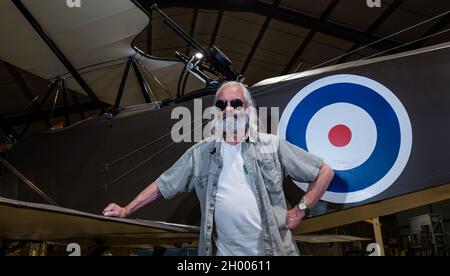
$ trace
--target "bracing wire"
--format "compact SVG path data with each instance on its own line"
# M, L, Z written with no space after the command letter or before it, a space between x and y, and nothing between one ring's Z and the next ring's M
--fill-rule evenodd
M394 36L410 30L417 27L430 22L444 16L450 14L450 10L436 16L404 29L400 31L376 41L363 46L359 48L336 57L315 66L307 70L310 71L316 69L324 65L361 50L371 46L375 44L390 38ZM429 35L425 37L417 39L407 43L391 48L380 53L377 53L368 57L364 57L356 61L364 60L388 52L410 45L423 40L428 39L435 36L440 35L449 31L449 29L446 29L437 33ZM283 87L288 85L289 83L278 85L273 87L254 95L254 97L258 97L266 94L270 92L275 89L279 89ZM281 79L276 82L271 84L272 85L290 80L305 72L299 72L294 74L289 75ZM313 77L312 75L302 79L306 80Z
M450 10L445 12L421 22L375 41L360 47L354 50L321 63L309 69L309 70L313 70L346 56L362 50L383 41L428 23L446 15L450 13ZM118 181L133 171L140 167L166 150L173 146L176 142L173 142L168 145L130 169L109 183L110 185ZM375 54L370 56L359 59L363 60L377 56L415 43L450 31L450 28L434 34L429 35L401 45L392 48ZM113 165L127 158L169 136L171 132L169 132L125 155L109 163L109 165ZM256 97L261 96L275 89L279 89L288 84L286 84L279 86L275 86L253 96ZM299 72L288 76L276 82L277 83L284 82L293 78L294 78L303 72ZM194 119L192 123L204 119L201 117ZM183 136L191 135L198 127Z
M381 52L376 53L366 57L361 58L361 60L364 60L376 57L377 56L390 52L402 47L410 45L416 43L420 41L426 40L435 36L443 34L450 31L450 28L446 29L437 33L426 36L404 44L398 46Z
M397 32L370 43L362 46L352 51L348 52L336 57L319 64L309 69L309 70L313 70L327 64L340 59L343 57L347 56L359 51L386 40L403 33L411 30L420 26L428 23L444 16L445 16L450 13L450 10L449 10L426 20L409 27L408 27ZM286 78L279 81L277 82L283 82L295 77L299 74L301 74L301 72L287 76ZM394 48L398 48L406 46L407 45L401 45L396 47Z

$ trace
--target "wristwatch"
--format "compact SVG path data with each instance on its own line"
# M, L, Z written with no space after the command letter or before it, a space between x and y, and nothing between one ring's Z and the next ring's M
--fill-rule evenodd
M298 205L299 210L305 212L305 217L309 218L310 217L312 216L311 212L311 208L308 205L304 200L304 199L303 197Z

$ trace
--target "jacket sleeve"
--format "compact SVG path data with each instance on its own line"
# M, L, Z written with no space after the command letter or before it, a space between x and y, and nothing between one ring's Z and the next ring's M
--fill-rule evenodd
M190 148L179 158L175 164L161 175L159 177L156 181L158 188L165 199L170 199L178 193L183 192L187 192L193 189L189 183L192 183L191 179L193 175L194 160L193 155L193 150L194 149Z
M287 140L280 139L279 142L278 154L281 165L284 171L285 176L289 175L293 179L300 182L305 182L310 183L316 180L320 169L322 166L323 160L316 156L286 141Z

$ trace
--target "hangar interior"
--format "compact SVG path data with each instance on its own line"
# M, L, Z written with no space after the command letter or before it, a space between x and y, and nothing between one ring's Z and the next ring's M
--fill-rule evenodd
M369 7L366 0L331 0L309 1L287 0L214 0L180 1L135 0L148 14L148 23L130 37L123 38L146 55L168 63L177 61L180 56L191 58L198 50L184 40L166 24L163 15L151 10L154 4L196 42L207 49L215 46L227 56L245 84L250 87L265 79L304 72L357 61L364 61L438 45L447 45L450 41L450 1L436 0L431 3L421 0L381 0L381 7ZM294 232L294 237L304 255L319 255L368 256L368 244L377 243L383 245L374 253L389 256L415 255L420 256L449 255L450 209L450 183L442 183L437 187L378 202L374 202L366 212L351 209L305 220L305 226ZM90 95L71 83L54 78L39 76L37 67L22 68L12 63L11 55L18 55L6 40L2 40L0 64L0 155L4 161L16 144L43 132L56 132L102 114L98 104ZM176 235L175 225L128 225L122 221L117 221L128 234L141 228L160 229L141 239L135 235L131 242L115 237L110 239L112 247L91 237L79 237L85 255L196 255L197 229ZM31 237L29 231L21 231L12 239L0 229L0 255L67 255L66 246L70 241L64 237L51 240ZM125 109L144 105L158 106L164 103L175 103L190 92L179 93L179 75L165 79L170 84L149 81L150 97L137 93L126 93L119 107ZM9 192L6 182L6 174L16 169L5 161L0 164L0 196L6 196ZM118 63L103 67L114 81L114 92L119 85L123 67L115 67ZM64 40L69 45L84 42L70 40L70 36L59 35L69 31L55 28L49 31L58 35L54 38L57 44ZM117 107L114 96L99 94L100 104L109 110ZM8 17L1 17L0 33L10 36L14 31ZM203 86L194 76L187 76L183 84L191 91ZM8 208L23 210L9 199L4 201L0 213L8 220ZM7 1L11 4L1 6L4 12L18 2L22 2L32 9L33 1ZM139 70L130 72L134 84L132 89L139 89ZM14 175L27 186L26 171L17 171ZM105 29L105 34L122 32L120 23L114 27ZM101 224L101 218L83 214L85 220ZM179 73L181 67L172 71L157 71L162 76ZM49 219L59 212L46 209ZM83 6L98 0L81 0ZM24 42L17 48L35 47ZM34 215L24 210L21 214L28 218ZM14 226L26 228L27 224L19 223ZM120 66L133 66L125 61ZM67 145L67 147L83 147L83 145ZM82 77L88 77L88 71L84 71ZM83 33L83 26L79 27L78 32ZM171 228L167 234L163 227ZM84 39L82 34L76 39Z

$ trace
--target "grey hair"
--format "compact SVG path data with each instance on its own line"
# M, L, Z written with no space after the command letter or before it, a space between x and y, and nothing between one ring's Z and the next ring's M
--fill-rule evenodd
M216 102L217 101L220 94L224 88L231 86L236 86L241 88L244 94L244 100L247 107L255 107L255 104L253 99L249 91L245 85L239 82L233 81L228 81L230 82L226 82L220 86L215 95L214 102Z

